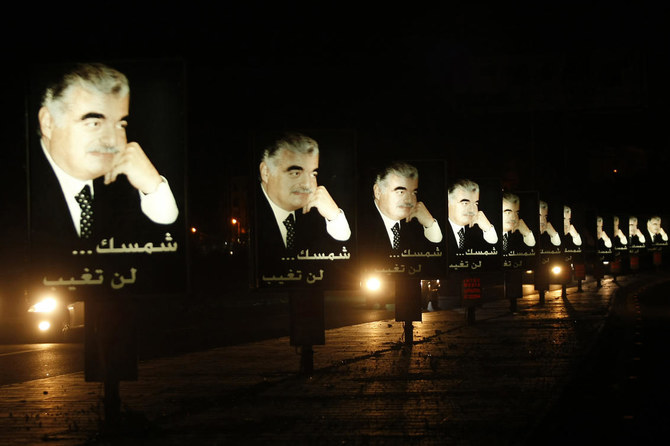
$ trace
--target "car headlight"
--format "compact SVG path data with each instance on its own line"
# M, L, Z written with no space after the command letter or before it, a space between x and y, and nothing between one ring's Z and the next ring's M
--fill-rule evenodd
M41 313L49 313L54 311L58 306L58 302L54 297L45 298L31 306L28 310L28 312Z
M562 269L560 266L553 266L551 270L554 275L559 275L561 273Z
M381 287L381 280L376 277L369 277L365 282L365 286L368 290L373 292L378 291Z
M48 321L43 321L38 324L38 329L41 331L48 331L51 327L51 323Z

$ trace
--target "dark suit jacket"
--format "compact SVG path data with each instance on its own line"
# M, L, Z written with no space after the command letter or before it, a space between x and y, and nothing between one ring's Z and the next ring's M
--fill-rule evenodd
M361 215L357 230L358 248L363 268L386 268L391 267L399 260L393 255L398 255L404 251L421 252L432 251L441 245L432 243L425 238L423 226L415 219L410 222L400 221L399 249L394 250L391 245L385 225L375 205L372 201Z
M522 253L529 252L533 252L533 247L529 247L523 240L523 235L519 231L515 231L510 234L507 247L507 251L503 251L503 254L506 254L510 252ZM502 250L502 241L503 233L500 236L500 245Z
M106 186L102 177L93 181L94 194L93 207L94 217L92 237L87 240L79 239L59 182L53 170L42 152L41 146L31 154L30 177L30 243L31 267L35 280L45 276L67 278L81 274L84 268L96 268L103 267L109 272L119 256L73 255L73 251L94 251L102 239L114 237L116 246L127 243L161 242L166 232L174 232L175 225L160 225L154 223L142 213L138 191L129 183L124 175L118 177L114 183ZM138 267L149 255L142 258L135 257L133 265Z
M563 250L576 251L582 251L582 249L581 245L576 245L573 240L573 238L571 234L565 234L562 238L562 242Z
M314 207L307 214L303 214L301 210L295 210L295 249L291 252L285 247L282 237L270 204L263 193L259 183L256 193L256 206L255 225L257 233L255 250L258 276L279 274L283 274L289 269L297 267L295 262L283 261L282 258L293 257L302 251L309 250L310 254L327 253L339 254L344 246L348 246L347 242L341 242L334 239L327 233L325 220Z
M544 233L540 234L538 242L540 250L551 251L562 250L562 246L556 246L551 243L551 236L545 231ZM562 239L560 243L562 244Z
M466 227L465 232L464 245L462 249L459 249L458 244L450 223L449 222L446 229L447 235L447 249L448 247L450 257L454 254L459 254L464 253L471 249L473 252L480 251L490 251L497 245L488 243L484 238L482 230L476 225L472 227Z

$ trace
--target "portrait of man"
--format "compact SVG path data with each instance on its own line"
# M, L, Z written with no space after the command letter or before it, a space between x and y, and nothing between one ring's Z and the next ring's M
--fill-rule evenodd
M541 249L553 249L561 246L561 238L559 233L555 229L548 218L549 214L549 207L547 202L541 200L539 206L539 217L540 223L539 227L540 231L540 245Z
M641 230L638 226L638 218L635 216L631 216L629 219L629 234L630 247L643 247L646 242L646 238Z
M123 73L103 64L79 64L54 80L44 92L38 114L40 152L31 158L31 200L32 206L31 231L35 247L62 246L64 255L87 241L98 243L102 237L121 235L131 237L142 233L143 224L155 224L165 226L176 222L179 211L167 179L160 174L143 150L139 142L126 140L126 128L129 117L130 92L129 81Z
M668 242L668 236L664 229L662 228L661 223L661 217L657 215L654 215L647 220L647 232L649 244L650 243L654 245L663 244Z
M419 185L419 171L415 166L403 161L395 161L381 168L376 175L372 189L372 198L369 202L367 213L368 219L361 224L358 231L359 248L367 267L371 263L377 266L382 266L389 263L389 257L398 256L403 252L416 252L433 251L443 240L442 232L439 224L427 207L418 197Z
M603 251L611 249L613 245L612 241L608 235L604 227L604 220L602 216L596 216L596 230L597 240L598 246L597 244L598 251Z
M581 250L582 239L579 233L572 222L572 207L565 205L563 207L563 244L565 250Z
M628 238L620 227L620 220L619 216L614 215L613 218L613 245L615 249L620 250L625 249L628 244Z
M46 64L32 72L27 104L29 121L28 174L31 287L52 286L75 298L84 297L90 292L113 291L116 295L180 291L185 285L182 220L179 203L183 202L185 138L182 111L183 66L180 61L123 61L118 67L102 63ZM66 287L66 280L77 280L85 285Z
M260 180L257 193L257 214L256 218L257 232L257 250L258 269L261 276L278 272L284 272L295 265L292 261L285 261L298 255L327 254L340 251L344 243L350 239L351 233L350 225L344 212L337 204L325 186L318 184L317 177L319 166L319 146L317 141L306 135L294 132L287 132L273 140L264 148L258 168Z
M532 231L520 216L520 207L521 205L519 196L509 192L504 192L502 202L502 249L503 255L513 252L525 252L536 245L536 241Z
M460 253L495 250L495 246L498 241L498 236L495 228L483 211L479 209L480 191L479 184L469 179L461 179L451 184L448 190L448 218L450 227L448 246L451 253Z

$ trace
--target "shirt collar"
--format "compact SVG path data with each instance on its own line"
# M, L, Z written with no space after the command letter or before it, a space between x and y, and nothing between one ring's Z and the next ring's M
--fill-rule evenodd
M94 193L93 180L81 180L73 177L60 168L52 158L49 152L46 148L43 141L40 141L42 149L58 180L61 186L62 191L67 198L72 198L78 194L82 190L84 186L89 185L91 192L92 197Z
M459 230L465 227L466 226L459 225L455 223L450 219L448 220L455 235L456 234L457 234Z
M374 201L375 206L377 209L384 223L384 226L389 230L397 223L399 223L399 220L393 220L389 218L385 215L382 212L379 208L376 201Z
M261 182L261 188L270 206L277 221L278 225L282 225L285 219L290 215L294 215L294 211L287 211L283 209L274 203L270 198L265 189L265 187Z

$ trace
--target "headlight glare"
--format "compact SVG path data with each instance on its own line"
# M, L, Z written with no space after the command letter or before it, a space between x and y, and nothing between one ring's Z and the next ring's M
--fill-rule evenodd
M39 331L46 331L50 329L51 325L49 321L43 321L38 324Z
M42 300L31 306L28 311L38 313L48 313L53 312L57 308L58 304L57 300L53 297L49 297Z
M374 277L373 277L366 279L365 284L366 288L371 291L378 291L381 287L381 282L378 278Z

